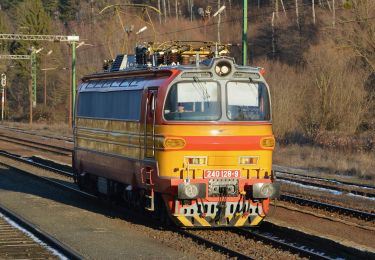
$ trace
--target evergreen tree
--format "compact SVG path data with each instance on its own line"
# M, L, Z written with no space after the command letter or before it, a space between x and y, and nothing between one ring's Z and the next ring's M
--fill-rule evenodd
M4 11L0 11L0 34L3 33L9 33L8 28L9 27L8 25L7 16ZM0 53L4 53L8 51L9 42L7 41L0 41Z
M17 32L19 33L35 35L45 35L51 33L51 20L45 11L41 0L25 0L16 7L15 14L15 27ZM21 117L28 108L28 100L29 94L27 90L28 83L30 76L30 60L16 60L14 63L16 67L14 70L15 73L13 85L10 97L13 99L9 101L12 105L11 110L20 115ZM32 48L36 49L46 45L47 43L39 41L31 42L33 41L13 41L11 45L10 51L15 54L29 54ZM39 54L37 64L40 64Z
M29 34L49 34L51 27L51 20L45 11L41 0L26 0L19 4L16 9L16 23L19 29L23 30Z
M80 1L78 0L59 0L59 5L60 19L65 22L72 20L74 20L79 10L79 5Z
M0 34L3 33L9 33L8 26L7 16L6 16L5 12L1 11L0 12ZM0 41L0 54L5 54L9 52L9 41ZM0 73L5 72L6 70L6 64L0 60Z
M50 15L48 16L54 17L58 11L59 7L59 0L42 0L45 11Z
M23 1L24 0L1 0L0 3L0 10L5 10L10 9L14 7L19 3Z

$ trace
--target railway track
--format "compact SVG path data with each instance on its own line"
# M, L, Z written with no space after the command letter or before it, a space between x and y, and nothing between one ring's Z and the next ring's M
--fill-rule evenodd
M362 211L354 209L339 206L331 204L318 201L311 200L299 197L292 195L283 194L280 196L280 200L283 201L291 202L295 204L317 208L326 210L330 212L336 212L342 214L359 218L368 221L375 221L375 214L370 212Z
M23 146L55 154L60 155L67 156L71 156L72 152L72 149L43 143L38 142L21 138L10 136L3 134L0 133L0 140L3 141Z
M234 257L238 259L254 259L244 254L240 252L229 248L222 245L217 242L212 241L201 236L194 234L193 232L181 229L177 230L177 228L175 231L186 237L192 238L195 241L208 247L220 252L228 256L229 257Z
M276 170L277 179L281 181L285 181L294 183L298 183L304 185L321 188L337 191L344 193L349 193L360 196L371 198L375 198L375 187L370 185L352 184L354 183L340 181L305 175L297 174L285 171Z
M61 136L42 134L34 132L37 130L25 130L21 128L12 127L1 125L0 128L5 130L14 132L22 134L30 135L40 137L44 139L49 139L65 141L65 142L72 143L73 141L74 140L70 137L66 136Z
M257 229L244 229L246 228L236 229L234 232L244 235L246 237L251 237L269 244L275 245L281 248L297 254L303 257L306 257L310 259L372 259L375 255L374 253L361 251L355 248L348 247L331 240L311 235L289 228L277 226L269 222L265 222Z
M317 177L304 174L294 173L286 171L278 170L273 170L277 173L287 174L288 175L299 178L302 177L314 180L316 180L333 183L340 185L345 185L357 187L366 189L375 190L375 186L362 184L355 184L351 182L339 181L334 179Z
M0 206L0 259L82 259L82 257L77 253L38 228L13 212L1 205Z
M282 248L293 253L298 253L299 255L313 258L332 259L332 254L325 253L312 248L308 243L309 238L305 240L306 244L302 244L296 245L296 241L292 241L286 242L287 237L292 237L289 231L288 235L279 232L278 235L272 234L269 227L263 228L256 230L249 230L245 229L234 231L239 232L243 235L254 237L274 246ZM24 158L4 152L0 152L0 156L22 163L32 165L36 167L62 175L69 178L73 178L73 175L67 166L51 162L44 163L43 160L36 161L29 158ZM184 236L192 238L195 241L222 253L230 257L236 257L239 259L251 259L251 257L245 255L240 251L232 249L217 242L210 240L186 230L178 230L178 232ZM95 196L81 191L76 187L67 186L55 181L51 181L58 186L79 193L84 196L95 197ZM374 220L374 214L370 214L367 219ZM51 182L50 178L44 178L45 181ZM345 249L350 251L355 249ZM286 195L283 195L284 200ZM277 228L281 229L283 228L279 227ZM8 164L8 166L13 166ZM363 251L358 251L359 253Z

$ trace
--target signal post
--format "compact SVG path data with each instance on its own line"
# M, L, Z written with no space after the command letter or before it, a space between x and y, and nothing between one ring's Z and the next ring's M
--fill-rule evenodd
M1 75L1 90L2 94L1 103L1 120L3 123L4 117L5 100L5 95L6 79L6 75L7 74L3 73Z

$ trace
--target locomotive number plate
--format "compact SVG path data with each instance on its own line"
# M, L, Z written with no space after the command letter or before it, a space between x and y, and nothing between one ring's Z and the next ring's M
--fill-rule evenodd
M204 170L204 178L240 178L240 170Z

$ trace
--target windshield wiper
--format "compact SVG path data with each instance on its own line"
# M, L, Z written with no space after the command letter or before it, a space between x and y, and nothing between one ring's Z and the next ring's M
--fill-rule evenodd
M193 78L195 83L197 83L197 84L200 89L202 93L203 100L209 102L210 97L207 90L207 88L196 76L194 77Z

